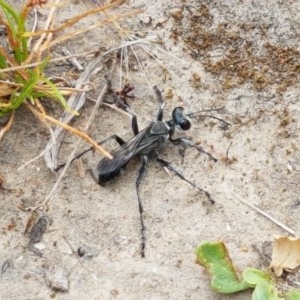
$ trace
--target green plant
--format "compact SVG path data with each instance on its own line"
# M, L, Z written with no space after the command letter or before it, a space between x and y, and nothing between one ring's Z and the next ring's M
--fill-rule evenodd
M220 242L214 242L212 243L205 243L199 246L196 251L197 260L209 273L211 277L211 285L214 290L220 293L229 294L243 291L249 289L254 289L252 296L252 300L277 300L281 299L292 300L300 300L300 291L292 290L286 293L280 293L276 287L276 278L267 272L251 267L247 268L242 274L242 277L235 269L227 249L224 243Z
M67 109L67 105L63 95L66 91L58 89L49 79L44 76L44 70L49 61L49 57L42 58L43 53L38 52L34 55L28 51L28 47L29 37L23 35L27 32L25 24L29 13L33 5L29 1L25 4L20 12L18 12L4 0L0 0L0 4L3 14L0 14L0 23L4 25L7 33L7 41L10 49L5 49L4 46L0 46L0 68L7 71L0 73L0 117L12 113L28 100L33 104L40 98L45 98L57 100ZM33 62L38 64L32 68L25 67L20 69L13 69L24 64L29 64Z
M78 113L69 108L64 97L79 90L58 86L44 75L44 71L51 59L51 47L67 40L92 28L88 28L78 29L63 35L59 35L53 40L53 32L58 33L67 28L73 25L80 20L92 14L102 12L106 14L106 9L120 5L116 2L105 6L95 8L85 12L67 21L56 28L52 28L51 25L45 30L37 32L31 32L26 29L26 23L30 12L34 6L38 5L41 1L28 0L23 6L20 12L16 11L6 0L0 0L0 22L4 27L6 31L6 46L0 44L0 118L6 115L10 116L9 120L4 128L0 129L0 141L4 134L8 131L13 123L15 111L23 104L37 117L42 121L62 127L74 134L78 135L93 145L99 152L108 157L112 157L106 152L99 145L83 132L66 124L47 114L39 99L55 100L66 110L77 116ZM91 27L104 25L124 16L116 15L100 21L95 25ZM29 42L32 37L38 38L31 47L29 52ZM53 11L49 13L49 25L53 17Z

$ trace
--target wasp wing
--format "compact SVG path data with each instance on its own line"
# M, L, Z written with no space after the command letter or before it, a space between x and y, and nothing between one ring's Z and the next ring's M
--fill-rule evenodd
M147 149L151 150L155 146L151 147L151 145L157 140L157 136L151 134L151 130L153 126L154 122L151 122L148 126L127 142L111 153L114 159L108 159L106 158L102 159L98 165L97 170L100 177L105 174L109 175L117 172L123 167L135 156L142 152L147 150Z

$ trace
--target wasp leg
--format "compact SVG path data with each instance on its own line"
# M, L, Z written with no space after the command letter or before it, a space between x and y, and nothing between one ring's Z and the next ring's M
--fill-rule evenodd
M146 169L147 161L147 157L148 156L144 155L142 156L141 157L142 161L142 165L139 171L139 173L136 182L136 189L138 202L140 218L141 228L141 250L140 248L141 257L145 257L145 248L146 244L145 229L146 229L144 224L143 213L144 211L140 195L140 185L144 176Z
M157 119L158 121L162 121L163 117L163 111L165 104L165 103L162 97L161 93L157 87L155 86L153 87L158 99L158 100L161 104L160 108L159 109ZM132 121L131 125L134 135L136 135L140 132L139 131L138 125L137 118L134 114L130 114L132 115Z
M100 145L104 144L106 142L111 139L117 140L116 141L120 146L124 144L125 142L122 138L115 134L113 135L112 135L102 141L96 144ZM94 147L90 147L79 154L72 159L71 163L76 160L78 159L88 152L94 150ZM61 169L61 168L65 166L65 163L60 165L54 170L57 171Z
M114 134L110 136L98 143L98 145L101 145L105 143L109 140L114 139L121 147L124 143L125 145L125 141L120 137L116 134ZM91 147L92 149L94 148L92 147Z
M157 121L162 121L163 117L163 111L165 104L165 102L162 96L160 91L159 90L155 85L153 88L156 94L158 100L161 104L160 108L159 109L157 117Z
M195 144L186 138L178 138L174 139L170 139L170 141L176 145L183 145L183 148L180 153L182 157L182 162L183 160L187 146L197 149L198 151L203 153L207 155L211 159L215 162L217 162L217 159L212 155L208 152L203 149L202 147Z
M209 201L213 204L215 203L215 202L212 197L210 193L200 187L196 185L192 182L186 178L185 178L183 174L182 174L171 165L171 163L159 157L156 157L157 161L164 167L166 167L170 170L174 172L179 178L188 183L195 188L204 193Z
M132 115L132 123L131 125L134 135L137 135L139 132L138 124L137 119L138 118L134 115Z

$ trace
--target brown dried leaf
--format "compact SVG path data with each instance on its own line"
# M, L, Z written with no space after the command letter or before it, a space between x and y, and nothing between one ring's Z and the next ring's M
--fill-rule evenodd
M272 258L271 267L276 275L280 277L284 269L292 270L299 266L300 266L300 238L282 237L277 237L274 241Z

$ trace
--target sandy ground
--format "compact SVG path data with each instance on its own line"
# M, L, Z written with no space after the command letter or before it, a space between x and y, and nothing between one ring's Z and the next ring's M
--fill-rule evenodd
M51 224L40 242L30 248L28 235L24 235L25 226L32 213L20 210L20 206L34 206L43 201L55 184L58 174L50 171L41 158L19 172L17 168L41 152L50 138L48 130L23 108L18 110L13 127L0 143L0 172L4 179L4 188L0 190L1 222L0 262L2 269L0 283L0 299L251 299L251 293L226 296L211 291L208 274L195 262L195 248L203 242L222 240L228 247L235 264L240 271L249 266L265 268L265 254L260 249L276 235L288 235L285 231L239 201L237 196L258 207L299 233L299 133L300 18L299 1L220 1L192 1L154 1L151 5L141 1L128 1L110 14L127 12L135 8L143 8L142 13L118 22L136 39L152 36L160 37L160 43L144 46L134 45L135 54L128 48L129 62L128 81L135 86L134 100L129 100L132 110L138 117L140 129L156 118L158 105L152 86L157 85L166 98L165 118L169 120L174 106L184 106L188 113L205 109L225 107L220 113L214 114L233 124L225 131L217 120L206 118L193 118L189 136L218 159L216 163L194 149L188 148L183 163L175 145L169 144L159 153L189 179L212 194L216 204L210 204L204 195L173 174L168 175L156 161L150 160L141 188L141 195L145 210L146 240L146 257L142 259L139 254L140 240L140 225L135 186L139 165L139 159L131 161L122 176L104 188L96 184L88 173L82 178L78 174L76 164L72 165L44 211L51 220ZM115 133L126 139L132 136L129 117L102 105L89 133L97 141ZM112 25L107 25L80 36L64 45L75 54L100 47L102 51L121 45L120 32ZM112 72L112 82L117 90L125 83L126 71L123 67L123 80L120 84L120 60L111 54L100 65L100 71L91 79L96 88L87 96L96 98L105 85L104 76ZM65 1L57 13L56 22L61 22L93 6L93 2ZM48 68L48 74L71 78L81 73L68 63L62 63ZM89 100L72 125L82 129L94 105ZM60 153L60 161L65 162L77 139L67 134ZM67 292L54 292L46 282L53 282L50 274L56 274L61 288ZM90 164L95 166L101 157L95 153L82 159L86 169ZM39 21L41 28L48 9L47 5L39 9ZM53 48L53 55L62 55L61 44ZM54 105L45 103L50 113L58 114ZM78 59L86 66L93 56ZM86 20L86 25L94 23L100 15ZM146 78L134 55L138 56L146 74ZM112 143L107 145L107 149L112 150L116 145ZM80 150L89 147L82 142Z

